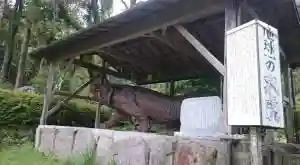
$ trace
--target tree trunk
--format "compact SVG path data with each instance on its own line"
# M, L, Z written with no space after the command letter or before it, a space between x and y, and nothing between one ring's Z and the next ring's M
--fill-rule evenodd
M27 56L29 43L31 35L31 31L30 27L27 27L25 30L25 34L21 49L20 60L19 58L18 69L17 76L15 85L15 89L23 85L25 71L25 67Z
M17 0L15 4L14 10L13 13L11 20L9 20L9 35L7 39L6 37L5 50L5 54L3 62L0 77L1 75L0 80L3 82L8 80L9 73L9 69L11 64L15 46L15 37L17 33L19 24L21 18L24 2L23 0Z
M93 23L96 24L100 23L99 9L98 4L98 0L91 0L91 5L93 17L94 20Z

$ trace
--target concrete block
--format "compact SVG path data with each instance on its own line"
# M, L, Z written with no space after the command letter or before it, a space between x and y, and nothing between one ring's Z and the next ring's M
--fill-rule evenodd
M35 135L35 140L34 138L35 144L35 149L39 150L39 149L41 142L41 131L42 129L40 125L39 125L36 130Z
M161 135L158 135L150 133L135 132L133 131L114 131L113 135L114 137L114 141L124 140L137 137L141 137L146 140L146 139L150 139L155 137L159 137Z
M115 161L117 165L148 165L150 151L147 143L143 138L139 137L134 137L136 138L131 138L124 140L119 140L113 143L112 148L111 148L114 154L114 161Z
M74 128L74 140L72 150L72 155L76 155L74 156L86 154L88 152L93 150L94 145L96 145L96 140L94 137L91 129L81 128Z
M146 140L148 145L150 149L150 155L149 165L172 165L172 160L174 156L176 144L176 138L172 137L160 136L158 136L151 139L148 139Z
M72 155L72 151L74 144L74 132L75 128L73 127L57 127L57 132L55 140L54 149L54 155L58 157L58 158L62 158L64 159L68 158Z
M109 164L110 161L113 160L113 153L111 150L111 149L113 142L113 131L111 130L98 129L94 129L93 128L92 133L97 142L96 155L96 164L99 165L104 165Z
M38 137L37 137L39 140L39 144L35 144L37 145L37 149L41 152L45 153L46 154L52 154L52 153L54 149L55 130L55 129L56 128L39 127L37 130Z

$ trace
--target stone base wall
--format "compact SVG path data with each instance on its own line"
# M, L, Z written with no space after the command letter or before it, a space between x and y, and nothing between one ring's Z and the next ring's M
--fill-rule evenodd
M227 142L216 139L205 139L187 138L172 136L168 136L146 133L118 131L98 129L71 127L55 126L42 125L37 128L36 137L36 142L35 146L37 150L46 154L52 154L58 158L63 159L69 159L75 156L83 154L89 151L93 151L96 155L95 165L108 165L112 160L118 165L216 165L225 165L230 155L227 153Z

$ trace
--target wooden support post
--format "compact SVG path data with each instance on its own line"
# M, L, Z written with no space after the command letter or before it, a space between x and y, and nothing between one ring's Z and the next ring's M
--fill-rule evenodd
M284 113L285 121L285 133L287 140L288 144L289 143L293 142L294 133L293 122L294 121L293 118L292 101L291 84L290 69L288 64L286 60L285 59L282 63L283 85L284 83L283 90Z
M225 32L224 43L224 60L225 72L223 76L223 83L221 87L222 87L223 97L223 110L226 116L226 120L225 123L228 127L227 128L227 134L230 135L232 134L232 127L228 125L228 119L227 100L227 77L226 73L227 67L227 41L226 32L236 27L237 25L237 8L235 0L226 0L225 3L225 28L224 34ZM229 153L229 156L227 160L226 161L226 165L230 165L235 163L233 161L232 163L233 157L233 155L231 143L229 143L227 147L227 153Z
M169 94L170 96L174 96L175 94L175 82L173 81L170 82Z
M289 73L290 77L289 81L290 85L290 89L289 87L290 91L291 103L293 109L296 110L296 105L295 90L295 86L294 73L293 75L294 70L291 68L289 68Z
M293 143L294 141L295 130L294 129L294 119L295 103L295 99L293 89L293 73L291 68L289 66L288 71L288 79L287 77L288 83L288 87L289 105L287 111L288 121L287 128L289 137L287 142L289 143Z
M98 106L96 111L95 124L95 128L99 128L98 129L100 128L101 120L100 122L101 116L101 109L103 105L99 102L98 101Z
M44 99L43 108L40 120L40 125L45 125L47 120L48 115L47 115L49 108L50 102L51 104L52 93L54 77L54 68L55 68L51 62L49 68L49 69L47 82L45 91L44 95Z
M296 122L297 120L295 119L296 115L295 117L296 113L295 115L296 109L296 100L295 95L296 97L295 88L295 84L294 73L294 69L290 68L290 89L291 101L293 116L294 135L296 139L295 139L297 144L299 144L300 143L299 136L297 132L298 132L298 127Z
M238 9L237 4L235 0L226 0L225 15L225 33L224 44L225 42L224 49L224 62L225 70L227 67L227 43L226 32L236 27L237 27L237 17ZM227 108L227 82L226 71L225 74L223 77L223 83L222 87L223 91L223 110L227 116L228 113ZM228 131L227 131L229 135L232 133L232 129L229 125L228 127ZM226 121L228 118L229 117L226 117ZM228 121L227 122L228 124Z
M262 151L263 141L263 136L261 136L261 131L260 133L259 128L252 127L251 129L250 127L250 141L251 143L250 148L252 164L250 165L263 165L263 158Z
M101 124L101 119L100 121L101 117L101 113L103 106L100 102L98 102L98 106L96 111L95 122L94 127L99 129ZM107 65L106 60L105 62L102 58L102 68L103 66L104 70L107 70ZM106 73L105 71L102 75L102 76L106 77Z

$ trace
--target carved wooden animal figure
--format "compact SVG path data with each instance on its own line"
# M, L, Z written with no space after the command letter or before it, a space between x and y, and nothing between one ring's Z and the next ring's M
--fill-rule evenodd
M108 125L113 123L113 121L130 117L134 116L139 125L138 131L145 132L149 132L149 121L152 120L158 123L174 123L179 122L180 116L180 109L182 101L181 99L175 99L157 92L145 88L133 86L125 85L121 85L109 84L107 80L102 81L98 79L92 83L91 87L91 91L96 99L100 101L100 103L104 104L116 109L118 112L117 116L113 116L109 121Z

